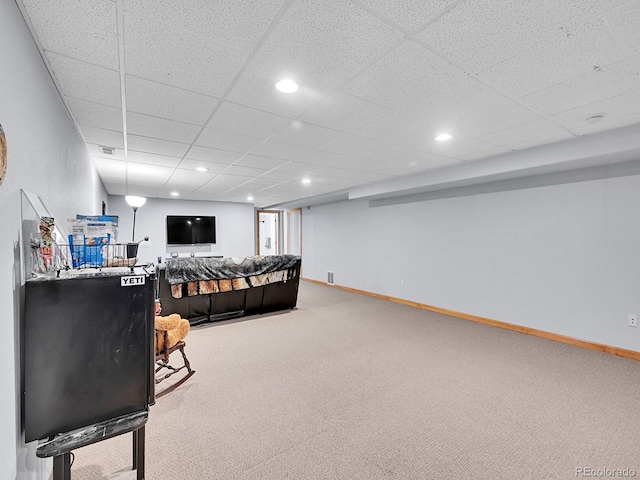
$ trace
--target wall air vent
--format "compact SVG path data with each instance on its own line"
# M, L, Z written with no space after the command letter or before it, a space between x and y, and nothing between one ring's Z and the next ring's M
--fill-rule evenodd
M328 271L327 274L327 284L332 285L334 285L334 272L330 271Z

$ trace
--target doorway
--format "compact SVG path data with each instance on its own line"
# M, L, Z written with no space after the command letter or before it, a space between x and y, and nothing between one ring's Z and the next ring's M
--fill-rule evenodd
M258 247L257 251L258 255L278 255L281 253L280 240L280 236L281 212L277 210L257 210L258 215L257 219L258 223L257 233L258 231Z

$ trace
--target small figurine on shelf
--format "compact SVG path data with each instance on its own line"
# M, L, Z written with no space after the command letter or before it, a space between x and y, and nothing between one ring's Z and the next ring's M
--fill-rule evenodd
M55 253L56 249L55 236L53 232L54 224L54 219L50 217L41 217L39 228L39 239L31 238L31 244L32 250L37 250L37 261L34 257L34 273L43 274L50 274L55 272L56 268L56 257Z

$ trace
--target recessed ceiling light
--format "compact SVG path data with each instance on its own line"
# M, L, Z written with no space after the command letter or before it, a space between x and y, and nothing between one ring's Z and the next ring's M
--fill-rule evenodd
M297 91L298 87L297 83L290 79L284 79L276 83L276 89L284 93L293 93Z
M302 183L307 184L311 182L312 181L308 178L304 178L303 180L302 178Z
M179 196L179 192L173 191L175 192L171 192L170 195L175 197L178 196Z
M208 168L202 167L197 167L196 170L200 172L205 172L209 170Z
M253 201L254 199L254 197L250 196L248 196L247 199L247 201Z
M452 137L450 134L446 133L441 133L443 134L439 134L435 139L438 141L445 141L451 139Z

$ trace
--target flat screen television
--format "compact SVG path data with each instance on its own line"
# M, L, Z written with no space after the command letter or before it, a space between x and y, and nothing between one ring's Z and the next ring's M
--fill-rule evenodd
M215 216L181 216L169 215L166 217L167 245L216 244L216 231Z

